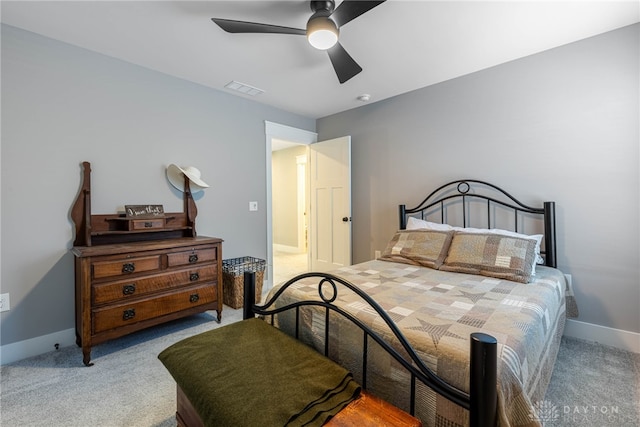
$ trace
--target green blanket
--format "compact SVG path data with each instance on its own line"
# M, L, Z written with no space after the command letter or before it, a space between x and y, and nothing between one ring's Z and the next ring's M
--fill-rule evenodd
M165 349L158 356L197 411L206 426L255 426L264 427L289 425L294 426L319 426L358 396L360 388L349 372L309 347L259 319L249 319L206 332L183 340Z

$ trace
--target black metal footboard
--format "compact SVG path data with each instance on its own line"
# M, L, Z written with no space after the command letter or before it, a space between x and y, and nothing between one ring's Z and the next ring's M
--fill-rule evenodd
M259 316L272 316L290 310L295 310L296 320L295 338L298 339L298 330L299 308L305 306L316 306L325 308L325 341L324 355L329 356L329 315L332 311L341 315L359 327L363 334L362 372L363 372L362 386L366 389L367 353L368 338L372 339L404 367L411 376L410 409L411 416L415 414L415 397L416 381L420 381L440 395L469 411L470 427L488 427L496 425L497 398L497 342L495 338L483 333L472 333L470 341L470 382L469 393L463 392L444 381L425 365L389 315L368 295L351 283L337 276L326 273L304 273L293 278L280 287L276 293L263 305L255 305L255 273L244 272L244 319ZM387 341L360 320L334 303L342 286L355 293L379 315L403 348L409 358L400 353ZM306 278L318 278L318 294L321 300L305 300L278 307L274 303L286 289L297 281Z

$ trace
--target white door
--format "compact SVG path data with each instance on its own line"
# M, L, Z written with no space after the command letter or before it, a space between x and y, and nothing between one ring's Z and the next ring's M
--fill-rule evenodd
M327 271L351 264L351 136L346 136L339 138L320 142L309 145L310 225L309 223L311 271Z

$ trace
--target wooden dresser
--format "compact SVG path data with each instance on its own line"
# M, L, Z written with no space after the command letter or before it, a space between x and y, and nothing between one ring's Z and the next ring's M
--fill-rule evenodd
M209 310L216 310L218 323L221 319L223 303L222 286L222 239L195 235L195 217L197 212L185 178L185 212L169 213L164 216L159 227L150 219L148 228L128 225L122 214L108 215L91 215L90 210L90 165L85 161L83 185L71 213L76 229L76 237L72 251L75 261L76 342L82 348L84 365L91 366L90 353L93 345L171 320Z

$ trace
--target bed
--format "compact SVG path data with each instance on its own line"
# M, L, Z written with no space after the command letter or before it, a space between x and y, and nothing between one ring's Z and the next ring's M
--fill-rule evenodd
M351 371L363 388L419 418L425 426L465 426L470 424L468 405L470 366L470 335L480 333L497 339L496 424L503 427L541 426L536 410L543 401L556 358L566 318L578 316L575 300L562 272L557 269L555 202L545 202L539 207L527 206L497 186L483 181L465 179L450 182L437 188L414 208L399 205L399 227L379 259L341 268L327 275L311 273L299 276L273 288L268 295L264 306L274 308L295 305L303 301L327 299L386 339L402 354L406 350L375 311L363 304L356 291L336 288L344 281L370 296L388 314L419 358L438 377L432 388L396 360L374 340L363 339L359 328L317 307L301 305L295 314L289 311L267 316L272 324L322 352L335 362ZM322 293L331 287L330 298ZM363 353L369 361L362 364Z

